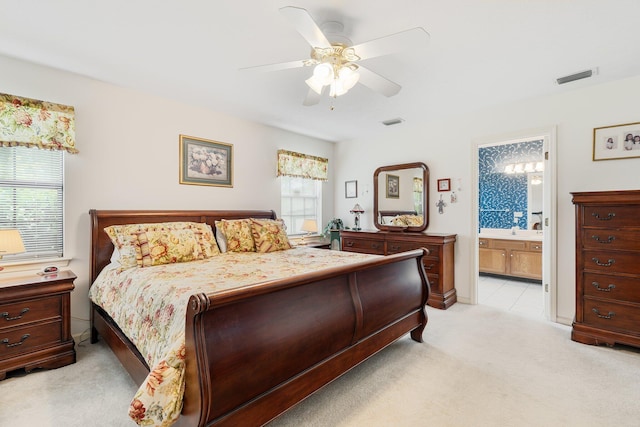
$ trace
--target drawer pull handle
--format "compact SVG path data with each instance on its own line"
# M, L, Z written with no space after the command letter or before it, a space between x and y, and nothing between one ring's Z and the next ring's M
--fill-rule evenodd
M1 342L1 343L5 344L7 348L15 347L23 344L26 339L30 337L30 334L24 334L19 342L12 343L10 344L8 338L4 338Z
M613 284L609 284L607 288L601 288L599 283L597 282L592 282L592 284L596 289L598 291L607 292L611 292L615 287L615 285Z
M374 243L370 246L374 249L378 249L379 248L379 244L375 243Z
M400 249L400 246L398 246L392 245L391 248L392 250L396 251Z
M614 315L615 317L615 312L610 311L607 315L600 314L599 310L597 308L593 308L592 310L596 315L597 317L605 319L611 319Z
M606 221L611 220L615 217L615 213L607 213L609 214L605 217L600 217L599 213L595 212L591 215L596 218L595 219L603 221Z
M4 312L0 313L0 317L4 317L6 321L9 321L18 320L22 318L24 314L25 314L30 310L28 307L22 309L19 315L13 317L9 317L9 313L8 312Z
M592 235L592 239L593 239L597 242L603 244L608 244L612 243L615 239L615 236L608 236L607 240L601 240L599 236L595 235Z
M608 267L614 264L615 262L615 260L613 259L609 259L608 262L604 263L600 262L599 259L594 257L594 258L591 259L599 266L603 266Z
M346 241L345 244L346 246L351 247L353 246L353 241Z
M435 265L436 264L431 263L433 264L431 264L427 266L425 266L425 269L428 270L432 270Z

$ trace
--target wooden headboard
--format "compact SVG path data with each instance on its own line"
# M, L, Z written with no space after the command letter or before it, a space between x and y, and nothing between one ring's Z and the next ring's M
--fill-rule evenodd
M225 219L260 218L276 219L276 213L272 210L178 210L170 211L99 210L93 209L89 211L91 222L91 243L90 266L90 283L92 284L102 269L109 264L113 249L113 245L108 235L104 232L104 228L113 225L142 223L181 222L185 221L206 223L210 225L215 233L215 221Z

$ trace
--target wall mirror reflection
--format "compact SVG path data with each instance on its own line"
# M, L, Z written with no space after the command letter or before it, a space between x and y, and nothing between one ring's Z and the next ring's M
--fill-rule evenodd
M427 166L420 162L392 165L380 167L374 172L374 220L376 228L381 230L398 231L410 231L419 232L425 230L428 225L428 205L429 171Z

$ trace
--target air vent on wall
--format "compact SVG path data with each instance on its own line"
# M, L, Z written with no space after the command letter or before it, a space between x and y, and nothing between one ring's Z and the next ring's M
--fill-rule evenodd
M595 68L570 75L562 77L556 79L557 84L564 84L578 80L591 77L595 74L597 74L597 68Z
M382 124L384 124L386 126L396 125L401 123L405 120L401 118L393 118L395 119L391 119L383 121Z

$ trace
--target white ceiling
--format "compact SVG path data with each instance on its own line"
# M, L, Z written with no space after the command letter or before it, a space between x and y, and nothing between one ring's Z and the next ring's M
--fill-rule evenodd
M115 0L100 2L81 0L0 0L3 21L0 27L0 54L28 60L112 83L332 141L350 140L380 132L383 120L401 117L408 123L422 122L489 106L546 94L552 94L623 78L640 75L640 0L348 0L342 1L278 0ZM363 65L403 86L399 94L389 99L361 85L331 103L327 96L316 107L301 106L308 89L304 82L312 69L302 68L264 73L239 71L240 68L308 58L310 47L278 10L289 5L307 9L319 25L326 21L342 21L345 34L356 44L415 27L423 27L430 35L430 41L423 51L407 51L363 61ZM555 84L555 78L596 67L600 71L592 78L559 86Z

